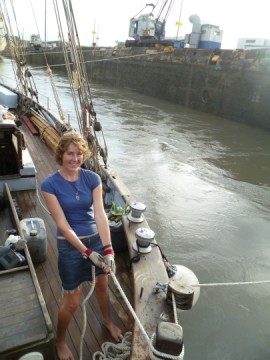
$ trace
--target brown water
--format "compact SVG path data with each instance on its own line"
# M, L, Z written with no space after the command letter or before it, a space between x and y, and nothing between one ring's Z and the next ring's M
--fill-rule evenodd
M238 285L239 282L270 280L270 132L254 128L164 102L123 89L116 89L93 83L93 99L98 118L102 123L109 149L110 163L131 191L135 199L147 205L146 217L163 251L171 263L187 266L195 273L201 283L237 283L233 286L219 286L202 288L199 300L193 309L179 314L179 319L184 331L185 360L270 360L270 284L248 285ZM46 98L42 95L50 93L49 82L44 71L34 69L36 86L40 92L40 99L46 104ZM67 80L55 74L55 80L59 86L64 109L72 113ZM0 77L10 83L12 75L9 59L0 64Z

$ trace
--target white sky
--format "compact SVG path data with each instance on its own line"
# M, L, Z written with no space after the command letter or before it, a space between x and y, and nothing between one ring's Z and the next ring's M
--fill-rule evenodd
M222 48L236 48L238 38L249 37L265 38L270 39L269 18L269 0L258 0L253 2L245 0L175 0L173 8L167 21L166 32L166 37L176 37L177 31L176 21L178 21L180 12L181 2L182 1L181 21L183 25L179 30L178 36L182 38L186 34L191 32L192 25L189 21L189 16L196 13L203 21L220 27L223 31ZM144 7L149 2L140 0L73 0L73 7L77 24L81 45L91 45L93 38L92 31L95 29L98 34L98 46L114 46L117 41L125 41L128 37L129 23L130 19L139 13ZM53 4L52 0L13 0L17 18L19 30L25 39L30 39L30 34L39 33L44 41L45 25L44 26L45 1L47 4L47 41L57 39L58 32L55 19ZM59 7L62 7L62 0L58 0ZM149 7L144 12L150 11L153 7ZM11 0L5 0L7 5ZM155 12L159 10L158 4ZM33 12L33 10L36 18L35 22ZM156 4L157 0L151 2ZM38 23L38 31L37 29L36 22Z

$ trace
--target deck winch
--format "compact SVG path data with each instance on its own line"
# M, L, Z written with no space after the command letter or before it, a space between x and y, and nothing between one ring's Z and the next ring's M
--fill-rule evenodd
M150 244L154 239L155 235L154 231L148 228L138 228L135 232L136 240L133 244L133 249L138 252L141 253L147 253L151 252L152 248Z
M192 308L194 295L194 290L192 286L184 285L182 285L180 281L175 280L171 280L168 285L167 293L167 297L166 298L168 303L171 304L172 302L172 292L174 295L176 306L177 308L183 310L188 310Z
M167 294L166 299L169 304L172 304L172 294L173 292L176 307L180 310L188 310L192 308L197 302L199 297L200 291L200 286L193 286L199 284L198 278L196 276L190 269L184 266L178 265L174 265L176 270L174 275L170 278L167 289Z
M131 210L130 214L128 214L127 218L132 222L139 223L144 221L143 216L142 218L142 213L146 210L146 206L142 203L138 202L134 202L129 205Z

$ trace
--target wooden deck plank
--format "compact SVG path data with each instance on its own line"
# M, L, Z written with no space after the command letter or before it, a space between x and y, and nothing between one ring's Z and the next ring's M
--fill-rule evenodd
M47 330L40 305L35 292L34 284L29 281L29 270L24 270L20 272L16 271L13 275L12 273L0 275L1 284L5 290L0 298L1 317L0 338L0 348L2 352L12 349L16 344L16 347L22 346L27 341L31 343L45 339L47 335Z
M26 125L29 129L33 136L34 135L39 135L39 131L38 130L30 120L27 116L23 115L21 117Z

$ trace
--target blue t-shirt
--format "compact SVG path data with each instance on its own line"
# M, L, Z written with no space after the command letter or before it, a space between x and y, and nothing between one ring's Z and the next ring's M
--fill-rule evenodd
M94 218L93 201L92 192L101 182L100 176L90 170L80 169L80 176L78 180L74 181L68 181L61 176L59 172L56 172L46 178L41 184L41 190L47 192L56 196L63 210L69 224L78 236L83 236L90 235L98 231L97 230ZM59 228L57 230L57 236L63 236Z

